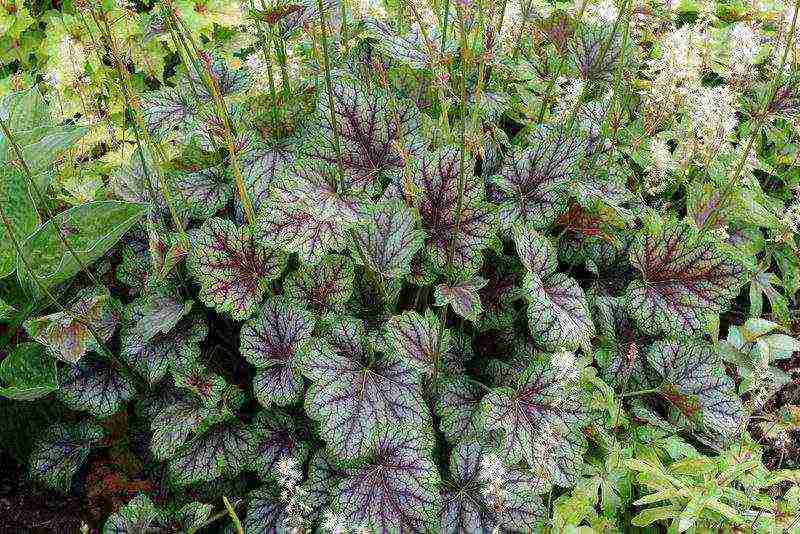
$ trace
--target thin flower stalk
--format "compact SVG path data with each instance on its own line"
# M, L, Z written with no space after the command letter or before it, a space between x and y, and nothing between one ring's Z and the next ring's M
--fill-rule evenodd
M328 44L328 35L326 19L326 11L322 0L317 0L318 10L319 8L320 38L322 49L322 58L330 116L332 135L337 158L338 179L335 185L338 192L342 192L342 190L345 185L345 175L342 156L339 134L339 129L335 109L335 102L332 85L330 71L330 64Z
M210 59L203 56L185 24L173 10L171 19L176 22L190 46L193 59L200 65L205 82L211 93L222 123L223 135L229 155L239 198L243 206L246 220L250 226L255 223L255 215L252 201L249 195L238 156L231 124L226 104L222 96L216 78L212 75Z
M231 504L227 496L223 496L222 499L227 512L233 523L235 530L237 534L244 534L244 530L241 523L235 510Z
M800 1L795 1L793 13L780 64L772 84L768 92L762 109L758 116L755 128L751 129L744 151L731 179L726 183L720 194L717 208L706 219L702 227L703 231L712 226L718 221L719 213L727 204L730 195L739 181L745 164L748 159L756 138L760 135L772 104L781 83L789 52L795 36L798 12L800 8Z
M538 117L536 122L541 124L544 119L548 103L557 80L559 78L564 66L569 55L566 50L562 55L556 70L550 78L548 84L542 97L542 101ZM582 0L575 22L576 28L580 25L588 0Z
M271 112L273 123L273 129L277 131L279 126L277 99L273 73L272 70L272 62L271 51L268 40L267 34L262 27L258 17L254 17L254 25L258 34L267 73L271 105ZM254 3L251 1L251 7L255 8Z

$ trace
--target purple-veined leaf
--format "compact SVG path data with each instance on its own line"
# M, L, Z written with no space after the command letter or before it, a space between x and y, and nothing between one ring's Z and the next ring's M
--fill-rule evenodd
M351 319L344 319L332 326L332 330L324 340L315 340L303 357L302 372L313 383L306 396L305 407L309 416L320 423L320 433L333 453L340 458L353 458L363 455L368 448L369 436L379 424L407 424L423 427L431 424L421 389L421 379L418 373L393 352L381 355L370 352L363 325Z
M392 99L374 85L350 80L342 77L334 81L332 88L336 119L336 126L340 141L342 161L348 190L373 192L382 182L400 177L410 159L417 157L422 149L423 142L419 132L421 124L420 112L414 103L396 98ZM310 133L305 142L305 152L311 158L319 160L332 167L336 167L338 159L333 140L333 130L330 120L329 102L327 98L320 98L315 123L309 127Z
M480 425L488 431L500 431L501 456L507 464L513 465L524 459L531 466L554 484L561 486L572 486L579 475L585 441L579 428L585 423L588 414L578 393L567 386L566 376L548 363L539 361L530 365L519 379L516 388L504 387L495 388L483 398L477 415Z
M211 411L201 400L187 396L167 406L154 417L151 424L152 432L150 447L155 458L160 461L168 460L183 446L192 434L198 430L205 419L211 415Z
M120 410L124 404L134 396L135 390L133 379L122 369L117 369L111 364L96 357L85 358L76 364L65 367L60 380L60 387L57 393L59 399L72 409L87 411L98 418L106 418Z
M267 407L273 404L284 406L298 401L302 396L304 387L302 374L299 369L299 359L314 330L314 318L310 313L282 300L272 299L266 301L256 315L242 327L240 344L242 356L259 370L253 380L254 394L261 404Z
M532 532L534 525L547 519L547 511L544 503L535 490L542 491L545 485L530 470L517 467L504 467L500 460L495 464L488 460L494 456L491 450L474 441L467 441L455 447L451 454L449 464L451 479L445 481L442 493L443 506L442 515L442 532L448 534L490 534L494 532Z
M509 256L499 256L490 252L480 274L487 280L487 284L477 292L484 311L478 326L481 331L488 330L494 328L505 330L511 327L517 314L513 306L513 300L517 291L517 269L515 260Z
M354 290L351 298L347 304L347 315L363 320L369 329L379 329L390 319L392 302L396 302L403 283L396 281L379 280L378 284L365 273L354 278ZM379 284L383 283L384 294L381 290Z
M263 202L258 219L258 234L261 240L278 245L287 251L298 253L302 261L315 266L328 252L342 250L347 246L348 232L358 221L364 209L360 198L339 195L331 184L335 183L336 167L325 167L305 161L297 161L281 181L273 185L271 196Z
M376 19L369 19L365 21L366 30L376 38L373 46L383 54L413 69L424 69L441 59L439 55L438 45L441 41L441 37L436 25L426 28L427 39L436 44L437 55L432 59L429 46L426 44L424 36L417 25L412 25L411 29L403 35L398 34L384 22ZM455 43L453 39L448 39L443 54L451 55L455 48Z
M242 523L245 534L288 534L286 507L273 487L263 486L249 493L246 515Z
M255 212L257 213L270 194L271 187L287 168L295 161L296 153L290 145L279 145L275 146L251 143L244 152L239 155L240 164L242 168L245 186L249 194ZM240 198L236 194L234 202L238 221L244 221L244 211L242 207Z
M188 215L194 218L204 220L213 216L227 204L231 197L234 189L232 180L224 166L220 165L216 167L206 167L195 171L179 173L174 180L174 186L178 196L186 205Z
M252 426L255 434L257 444L255 449L253 467L262 479L268 480L276 477L276 466L283 458L292 457L300 466L304 463L310 451L310 446L299 438L297 426L289 415L276 408L270 408L259 412L256 416Z
M523 280L522 292L528 303L528 313L530 329L534 339L547 349L570 348L583 347L588 350L590 340L596 333L584 292L574 279L556 271L557 265L556 250L546 237L529 228L518 225L514 229L514 238L521 261L528 271Z
M647 377L643 363L645 358L644 349L647 340L639 336L636 329L625 308L623 299L619 297L611 297L603 295L596 295L592 300L591 304L601 337L601 344L595 355L595 359L605 381L613 387L634 390L646 388Z
M227 422L215 424L190 440L169 460L169 471L171 479L175 484L182 486L202 481L211 481L223 476L232 477L249 467L256 444L256 436L250 428L238 422Z
M303 28L312 23L319 23L320 17L318 4L316 0L294 0L289 4L274 1L268 4L268 10L256 13L257 17L273 25L278 35L287 40L298 30ZM326 22L330 31L335 33L340 23L339 17L341 13L341 0L322 0L326 16Z
M631 251L631 263L641 271L642 278L629 283L626 293L626 307L643 332L654 335L689 336L701 333L704 327L718 315L738 293L740 286L744 283L742 267L719 251L715 243L684 223L662 229L658 235L645 235L635 241Z
M110 516L103 527L103 534L134 534L148 532L161 532L166 530L167 517L164 513L158 510L148 496L142 494L137 496Z
M663 381L659 389L662 396L670 400L683 415L694 421L698 421L706 428L726 436L737 436L744 428L747 418L740 399L736 393L734 383L726 374L719 355L713 347L704 341L688 340L664 340L655 342L651 347L646 359Z
M392 202L380 205L368 215L364 225L354 228L351 234L351 244L352 256L357 263L366 265L367 269L387 279L401 278L410 272L410 265L413 257L422 246L425 234L418 228L418 220L413 211L400 202Z
M335 497L338 484L347 474L345 468L341 467L324 449L315 453L310 460L308 478L304 487L308 494L308 499L311 506L310 518L319 521L325 510L329 508Z
M620 57L622 46L620 32L613 33L611 25L598 25L582 24L577 27L574 36L574 44L573 48L576 65L582 79L589 81L603 81L608 82L612 81L616 68L617 61ZM626 62L630 61L630 50L627 54Z
M535 340L549 351L561 348L573 349L582 346L586 351L590 346L590 340L594 337L595 331L587 300L583 290L574 279L560 273L554 273L543 278L529 272L525 277L523 283L524 294L528 304L527 310L531 332Z
M291 302L310 311L316 316L318 323L327 324L331 322L338 316L344 315L346 304L353 292L354 267L351 259L345 256L330 255L325 257L314 267L302 266L288 275L284 284L284 296Z
M425 248L433 264L440 269L447 265L452 251L452 268L459 272L476 272L482 265L482 250L489 248L495 243L496 217L494 210L484 197L483 183L474 177L474 161L470 158L465 158L463 173L463 192L460 215L457 210L459 191L460 161L459 150L454 147L445 147L426 154L416 179L416 185L419 189L418 208L426 235Z
M120 334L121 348L120 357L151 384L159 382L170 369L174 369L181 362L195 361L200 355L199 344L206 338L208 330L205 320L199 312L191 309L191 303L183 302L169 293L152 292L135 299L125 310L123 324Z
M191 95L177 88L168 87L163 89L143 94L141 98L142 113L150 135L162 138L168 137L170 133L176 130L186 130L198 108Z
M474 277L463 281L457 282L451 285L443 284L437 285L434 292L435 306L445 306L449 304L458 315L470 321L477 321L483 310L482 309L479 292L487 284L487 280L480 277Z
M25 321L24 326L29 336L45 346L54 357L72 364L78 362L87 352L100 349L89 327L92 327L100 337L101 342L108 341L113 334L120 316L120 304L110 296L105 288L87 288L80 291L72 303L67 306L68 314L63 311Z
M443 366L442 358L438 357L449 351L451 342L450 332L446 329L440 330L440 320L428 309L425 314L421 315L415 311L408 311L393 317L388 321L386 332L386 338L395 354L399 355L409 366L426 377L432 375Z
M401 532L416 533L439 532L441 499L438 489L441 480L431 456L433 441L427 429L403 425L377 426L367 437L364 462L357 467L347 470L347 477L339 483L336 499L347 524L362 526L372 532Z
M441 381L438 387L435 408L436 413L440 418L440 428L446 439L452 443L457 443L466 437L479 436L480 430L476 427L473 416L478 408L481 400L489 388L462 374L456 374Z
M93 447L97 447L104 438L104 432L101 426L86 422L71 424L57 423L47 429L37 441L29 459L29 466L31 477L39 480L52 487L68 493L74 475L88 457Z
M521 262L528 271L541 277L544 277L555 273L557 268L557 258L556 249L547 237L527 226L521 225L515 225L513 229L513 236L517 252Z
M192 247L187 262L187 266L200 285L200 300L221 312L228 312L235 319L244 319L251 315L256 306L268 289L268 283L279 276L285 267L286 254L276 249L270 249L255 240L246 227L238 227L228 219L212 218L206 221L201 228L190 235Z
M210 63L209 71L222 97L233 95L247 91L252 84L252 78L248 69L236 69L231 67L224 58L213 58L205 52L201 52L204 56L200 61ZM202 100L211 101L212 95L205 81L205 74L200 77L195 69L187 68L188 77L181 82L183 92L191 89L188 85L192 84ZM197 107L198 103L194 101L193 106Z
M229 386L221 376L212 372L202 363L189 361L180 363L173 372L175 384L192 392L206 406L215 406L229 409L225 402L232 404L230 394L233 388Z
M540 127L531 132L530 147L523 149L517 149L509 155L508 160L497 175L490 180L501 191L500 221L503 228L509 228L515 223L530 224L537 228L544 228L551 224L566 210L568 196L567 191L570 178L585 150L584 145L580 138L564 129Z

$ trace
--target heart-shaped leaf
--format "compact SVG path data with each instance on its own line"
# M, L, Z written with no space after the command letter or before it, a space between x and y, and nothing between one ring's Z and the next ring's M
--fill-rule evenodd
M285 458L291 458L300 465L304 463L309 453L310 446L299 438L296 425L290 416L276 408L272 408L258 412L253 424L253 429L256 435L257 443L255 451L255 461L253 465L255 469L263 479L272 479L276 476L278 463Z
M495 388L484 397L477 415L482 426L488 431L501 430L502 456L507 464L514 464L524 459L527 463L543 473L551 482L560 486L572 486L579 476L585 442L579 427L586 421L587 412L577 392L567 386L565 375L547 363L537 361L529 366L518 380L515 388L503 387Z
M135 394L135 387L132 379L124 370L115 369L113 365L98 358L85 358L75 365L66 367L61 378L61 386L58 391L58 397L69 407L76 410L84 410L99 418L106 418L118 412L126 402L130 400Z
M388 532L397 531L418 533L439 532L441 501L438 489L440 481L436 466L431 458L432 438L426 430L415 427L393 425L376 427L369 435L363 451L365 458L359 466L348 470L346 478L339 483L336 497L346 524L359 525L374 532Z
M662 340L654 343L647 355L647 360L663 381L660 390L661 394L673 403L688 418L702 423L705 428L729 436L734 436L742 431L747 418L740 399L736 394L733 381L727 376L719 356L708 343L697 340Z
M222 476L231 477L236 475L247 468L252 457L256 444L256 436L250 428L238 422L228 422L214 425L194 437L175 454L169 462L169 473L173 482L181 486L201 481L212 481Z
M240 337L241 353L258 371L253 380L254 394L261 404L268 407L274 403L283 406L294 403L302 397L304 387L302 375L299 368L300 358L311 337L315 322L311 314L282 300L272 299L264 303L260 311L243 326Z
M314 313L318 321L326 324L332 322L338 316L344 315L345 307L353 292L354 268L352 260L345 256L337 256L331 255L325 257L314 267L302 266L289 275L284 284L284 294L289 301Z
M228 312L234 319L244 319L252 314L256 306L266 292L270 281L280 276L286 264L286 254L276 249L270 249L253 239L248 227L238 227L228 219L212 218L206 221L203 226L191 235L191 249L187 262L187 266L200 285L200 297L203 302L221 312Z
M440 328L440 322L429 309L423 316L414 311L409 311L391 318L387 325L387 338L395 352L411 367L425 376L430 376L443 365L438 356L445 353L450 349L450 334L448 330Z
M631 250L631 263L641 271L642 279L631 282L626 291L626 307L643 332L654 335L689 336L702 333L704 327L718 315L738 293L743 282L743 268L719 251L718 246L711 240L685 224L676 224L663 229L656 235L645 235L636 240Z
M429 417L422 394L420 376L394 352L381 355L371 353L362 324L356 320L342 320L333 326L332 330L324 340L316 340L303 358L302 372L313 383L306 396L306 413L321 424L320 433L335 456L348 459L363 455L369 446L369 436L379 424L409 424L419 426L429 425Z
M227 204L233 193L233 182L224 166L202 168L192 172L180 173L174 180L174 187L179 198L185 203L189 216L203 220L213 216Z
M480 299L479 292L487 284L487 280L480 277L473 277L450 285L446 284L441 284L436 287L434 292L435 306L445 306L449 304L458 315L470 321L477 321L482 312L482 308Z
M32 477L43 482L49 486L68 493L74 475L86 460L91 452L104 438L104 431L100 426L86 422L71 424L57 423L47 429L37 441L29 460L30 473Z
M351 244L352 256L359 264L365 264L368 270L388 279L401 278L410 272L411 259L423 245L424 233L418 229L418 219L413 212L400 202L391 202L379 206L368 216L365 224L353 230Z

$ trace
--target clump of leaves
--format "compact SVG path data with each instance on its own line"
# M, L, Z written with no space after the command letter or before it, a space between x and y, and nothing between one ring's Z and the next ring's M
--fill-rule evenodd
M0 223L0 352L0 394L17 402L57 402L70 415L40 431L28 461L31 479L62 491L78 491L89 458L109 457L159 490L136 497L104 519L104 532L168 531L446 533L610 531L657 524L676 532L753 527L765 532L791 528L800 511L797 467L783 457L767 458L748 432L787 442L798 428L794 409L766 413L786 401L799 348L794 320L800 279L795 96L783 50L797 31L781 14L723 14L725 20L762 20L771 27L743 74L724 45L728 24L706 7L671 24L670 10L635 8L630 2L588 2L577 10L515 1L413 4L303 0L293 4L184 0L154 5L66 4L45 40L49 88L17 90L0 102ZM110 100L105 134L98 134L97 118L75 100ZM76 60L72 70L53 53L61 47Z

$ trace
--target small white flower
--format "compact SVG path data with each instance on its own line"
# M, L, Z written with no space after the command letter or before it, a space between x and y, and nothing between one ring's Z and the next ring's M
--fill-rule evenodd
M322 523L322 530L327 534L347 534L348 530L345 520L341 515L329 510L324 513Z
M617 19L619 12L617 7L613 0L599 0L598 3L587 6L585 15L588 20L596 20L604 22L613 22Z

